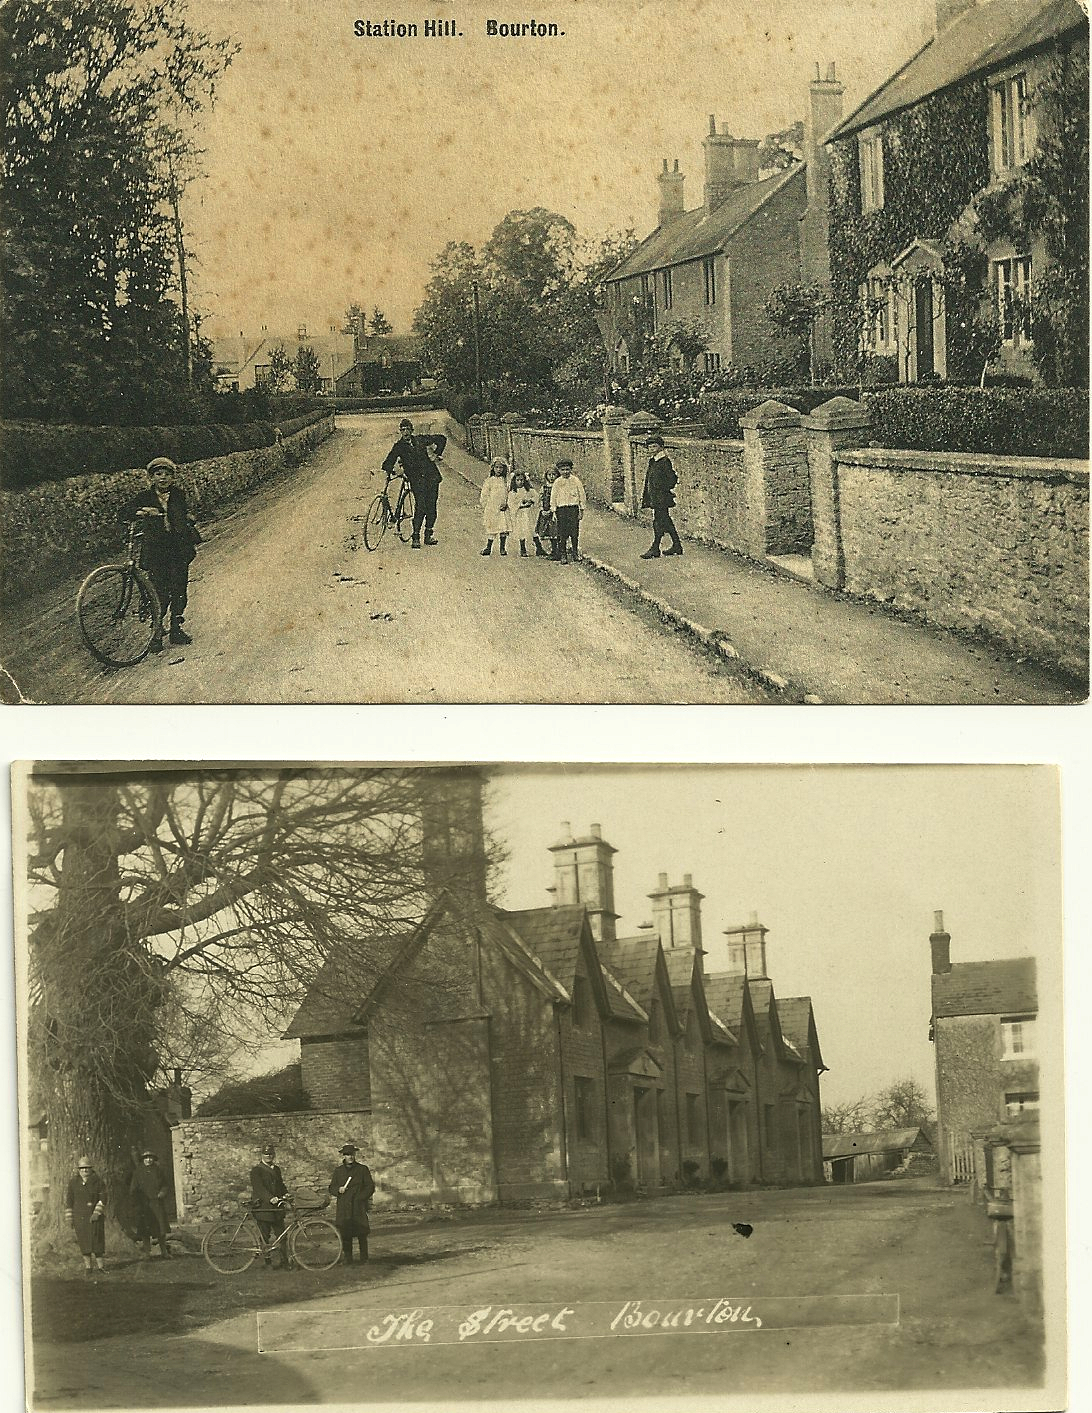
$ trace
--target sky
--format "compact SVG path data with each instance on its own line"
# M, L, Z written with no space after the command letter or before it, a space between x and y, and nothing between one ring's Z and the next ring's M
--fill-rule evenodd
M489 791L488 821L511 851L504 881L504 903L514 908L548 905L553 863L547 848L563 836L563 820L579 838L596 822L613 847L619 935L630 935L652 915L647 898L662 871L677 885L688 871L701 894L707 970L726 967L724 928L746 922L753 911L767 928L767 963L777 996L811 995L826 1073L821 1080L823 1102L848 1102L910 1075L934 1096L930 1016L930 946L935 909L943 909L953 963L1033 954L1039 958L1041 1010L1050 1015L1050 995L1060 996L1061 930L1060 822L1057 777L1051 768L1000 766L714 766L706 767L501 768Z
M231 35L242 48L220 83L215 110L199 132L207 176L187 191L183 213L193 247L195 300L212 335L330 329L351 301L384 308L400 333L407 331L428 279L430 262L449 240L481 244L507 211L543 206L563 214L589 239L632 226L643 236L656 225L661 159L681 160L688 208L700 204L703 173L701 142L711 113L736 135L761 137L803 118L815 63L836 62L849 111L921 44L932 0L795 0L689 0L682 6L636 0L560 0L535 18L557 22L564 35L549 40L488 38L483 21L498 8L484 0L416 6L399 3L376 9L344 0L190 0L192 21L215 36ZM355 38L354 19L422 21L454 17L462 39Z

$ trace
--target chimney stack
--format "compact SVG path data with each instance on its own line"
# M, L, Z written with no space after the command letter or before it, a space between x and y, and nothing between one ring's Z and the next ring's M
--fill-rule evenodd
M709 115L709 133L703 141L705 164L704 206L707 214L716 209L733 191L742 186L757 181L759 140L755 139L734 138L723 123L718 133L715 115Z
M669 171L667 158L663 158L663 169L657 179L660 193L659 200L659 225L663 227L683 215L685 210L683 188L685 178L679 169L679 161L675 158L673 170Z
M729 972L744 975L754 979L767 978L766 943L767 928L759 922L757 912L751 912L748 923L724 930L728 940Z
M937 910L934 914L934 930L930 937L930 942L932 962L932 971L934 975L947 973L951 972L950 949L950 935L944 928L943 910Z
M603 840L601 824L591 824L587 837L573 838L570 822L566 821L561 824L561 839L549 849L554 856L555 884L551 890L553 906L582 905L587 909L592 933L596 941L616 939L617 933L616 924L618 915L614 910L613 873L612 857L617 850Z
M665 950L688 948L702 949L701 904L703 897L693 885L691 874L685 874L682 885L670 886L667 873L659 873L657 890L648 895L652 903L654 925Z

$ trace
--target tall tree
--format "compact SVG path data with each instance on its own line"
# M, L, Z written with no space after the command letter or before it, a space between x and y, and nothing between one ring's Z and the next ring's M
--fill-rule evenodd
M180 231L172 216L172 196L179 196L183 154L194 155L193 131L236 47L191 28L183 0L68 0L61 6L37 0L9 0L0 10L0 39L5 55L0 107L6 136L3 163L5 191L2 323L7 411L49 418L139 420L157 398L169 405L184 393L189 334L173 298L182 272L176 261Z
M871 1125L878 1130L893 1128L911 1128L931 1120L934 1113L922 1084L912 1078L906 1078L895 1082L872 1098L870 1108Z
M239 1013L253 1018L261 1034L275 1035L327 959L334 958L343 973L381 967L390 956L390 938L417 924L443 888L469 914L484 900L488 867L497 852L480 827L479 781L473 772L418 769L279 770L266 773L237 770L88 775L64 771L32 780L28 794L30 896L28 1042L31 1077L49 1117L51 1189L60 1194L77 1152L90 1150L115 1195L124 1192L131 1146L139 1130L148 1085L158 1068L174 1064L186 1007L204 1026L244 1041ZM59 1211L50 1211L50 1225L59 1229ZM442 974L422 984L445 985Z
M370 322L369 331L372 336L385 336L393 333L393 327L386 315L379 307L374 306Z
M319 358L314 348L306 344L301 344L292 365L292 371L298 391L305 393L314 393L320 385L321 377Z
M277 344L270 350L268 367L267 382L270 391L277 393L283 392L287 389L289 381L293 373L293 361L285 348L282 344Z

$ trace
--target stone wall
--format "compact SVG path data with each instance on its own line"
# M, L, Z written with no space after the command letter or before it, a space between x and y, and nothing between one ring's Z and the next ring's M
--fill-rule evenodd
M20 598L100 562L119 559L125 540L115 521L120 505L149 484L143 468L102 475L79 476L18 491L0 491L0 535L4 548L0 596ZM213 517L237 499L252 495L266 482L297 464L334 431L334 418L330 415L271 446L180 465L178 478L186 490L191 512L199 523Z
M995 1015L938 1017L935 1027L938 1128L938 1156L942 1182L952 1182L952 1153L971 1146L970 1134L988 1129L1005 1118L1005 1092L1037 1092L1039 1088L1038 1064L1034 1059L1004 1060L1001 1056L1000 1019ZM983 1173L977 1173L979 1184L983 1181Z
M1088 465L1043 459L983 457L964 453L924 453L869 448L838 453L836 459L845 589L918 614L943 627L983 631L1016 652L1049 662L1080 678L1087 670L1089 607L1088 574Z
M746 553L748 538L748 520L743 472L743 442L727 440L696 440L667 437L665 446L678 477L673 518L681 533L691 538Z

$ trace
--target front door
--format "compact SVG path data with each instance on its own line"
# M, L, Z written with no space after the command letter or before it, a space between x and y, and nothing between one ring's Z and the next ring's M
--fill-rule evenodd
M915 300L916 378L918 382L931 378L935 371L934 334L934 301L933 282L931 278L920 278L915 283Z

